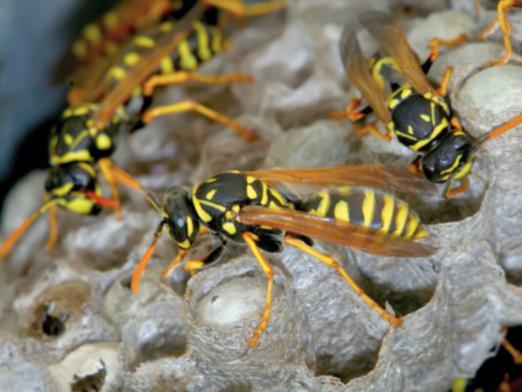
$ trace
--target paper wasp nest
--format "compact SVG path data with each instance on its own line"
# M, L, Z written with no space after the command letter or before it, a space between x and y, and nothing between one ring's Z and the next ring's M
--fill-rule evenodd
M221 261L191 277L180 268L166 283L158 275L175 254L174 244L165 237L159 244L136 297L130 294L128 278L145 249L160 218L139 194L124 191L124 220L116 221L110 211L86 219L61 211L59 247L50 255L43 251L46 233L44 220L33 227L1 267L0 390L33 391L445 391L456 376L472 376L502 338L500 326L522 324L522 239L522 131L521 127L488 144L475 163L470 190L458 200L444 200L439 194L429 198L402 195L421 213L432 234L431 242L440 249L436 255L423 259L382 258L323 243L317 245L341 259L348 271L372 298L407 316L402 327L394 330L369 309L335 272L292 248L270 258L277 271L271 320L258 348L248 349L245 342L257 324L264 300L265 280L254 259L240 247L229 247ZM293 0L285 18L273 15L253 22L234 35L232 50L202 69L203 74L240 71L252 74L256 83L229 88L172 88L155 101L173 101L189 95L225 112L261 133L262 140L248 145L229 130L190 114L161 120L123 139L114 159L158 194L178 184L191 185L221 170L276 166L304 167L356 162L407 165L415 156L397 142L384 143L376 139L351 137L351 124L326 120L328 111L341 109L356 90L345 78L337 44L344 23L356 23L358 13L371 8L398 13L402 3L371 0ZM503 49L497 42L471 42L442 55L429 76L437 82L447 64L455 66L455 76L450 87L452 104L468 133L477 137L522 111L522 66L514 64L484 69ZM423 59L431 36L451 37L465 31L474 37L495 13L461 14L451 10L430 13L424 4L423 17L412 18L404 25L412 44ZM4 234L40 202L43 175L34 175L18 183L5 206L3 226ZM211 244L204 240L192 253L201 256ZM361 32L361 44L370 51L374 44ZM466 11L467 2L455 1L454 6ZM429 2L438 11L441 2Z

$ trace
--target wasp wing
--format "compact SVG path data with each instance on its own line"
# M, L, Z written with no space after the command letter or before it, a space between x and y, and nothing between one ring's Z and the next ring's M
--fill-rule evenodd
M359 19L361 23L371 34L387 54L393 57L397 62L402 72L418 93L423 94L427 92L435 92L432 86L420 66L418 57L412 50L398 21L391 16L381 12L375 11L371 11L361 14Z
M249 225L262 225L282 230L288 233L300 235L335 243L343 245L377 255L403 257L425 257L436 253L437 249L428 245L402 238L366 227L352 224L331 218L318 216L295 210L282 210L253 206L246 206L238 213L240 222Z
M373 187L384 188L407 193L426 194L434 194L437 190L436 185L430 182L423 177L416 176L404 169L398 167L375 164L355 165L343 165L328 167L323 167L300 169L290 169L276 168L264 170L250 171L245 172L245 174L251 175L258 179L271 183L296 183L323 186L334 186L357 185Z
M96 127L100 129L109 123L115 110L127 100L132 94L135 89L143 84L158 68L163 58L167 57L187 36L190 32L194 23L201 17L205 6L201 3L198 3L178 22L173 27L170 31L164 33L151 50L146 56L142 56L136 65L132 67L118 83L113 87L107 90L108 92L101 101L94 117Z
M369 60L364 56L358 43L356 35L350 26L346 26L341 37L340 46L341 54L347 75L352 82L359 90L367 102L376 114L383 122L387 123L391 120L391 116L386 104L386 98L383 89L379 86L371 75L369 67Z

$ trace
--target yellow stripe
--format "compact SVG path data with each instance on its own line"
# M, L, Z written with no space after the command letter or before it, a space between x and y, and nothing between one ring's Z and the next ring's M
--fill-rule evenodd
M331 201L330 195L327 191L323 191L318 193L318 195L321 199L316 212L319 216L327 216Z
M188 70L192 70L196 68L198 64L196 57L192 53L188 41L183 40L178 47L178 52L180 56L180 64L183 69Z
M252 200L256 199L258 196L257 192L256 191L252 185L247 185L246 189L247 193L247 197Z
M427 139L421 140L415 144L409 147L411 149L415 151L417 151L428 144L438 136L445 128L449 126L449 124L446 118L442 118L440 123L435 127L433 131Z
M362 205L362 211L364 219L364 224L367 228L370 226L374 216L376 203L375 202L375 192L371 189L364 189L364 199Z
M237 232L235 224L232 222L225 222L222 226L223 230L228 234L231 235L235 235Z
M113 78L117 80L120 80L124 78L126 73L126 71L123 67L119 66L114 66L110 68L107 74L107 78Z
M276 190L272 188L269 189L271 195L282 205L286 205L286 199Z
M382 227L382 231L388 233L392 222L393 217L394 205L394 197L389 194L383 194L383 207L381 213Z
M266 183L262 182L261 181L262 193L260 204L263 206L265 206L268 201L268 187Z
M174 72L174 65L171 58L170 57L166 57L162 59L160 63L160 70L162 74L169 74L173 72Z
M130 52L124 55L124 62L126 65L131 67L135 65L140 59L140 55L134 52Z
M213 28L210 30L211 34L211 48L214 53L218 53L222 51L223 49L222 44L222 40L223 38L221 30L218 28Z
M246 178L246 180L247 184L251 184L255 182L256 180L256 178L252 176L247 175Z
M419 225L420 221L419 217L415 214L414 213L410 214L407 226L406 238L412 238L416 230Z
M338 220L345 222L349 222L349 206L347 202L343 200L339 201L338 201L335 207L334 212L334 217Z
M397 205L398 212L397 212L395 221L396 229L394 233L393 234L398 236L402 236L401 235L404 229L408 215L409 208L407 204L399 201Z
M103 25L108 29L112 29L116 27L118 24L119 19L117 13L113 12L109 11L111 12L108 12L103 16L102 21Z
M212 200L217 191L217 189L213 189L209 191L205 196L206 199L208 200Z
M192 236L193 232L193 221L191 216L187 216L187 234L189 237Z
M96 177L97 173L96 174L96 169L90 164L88 164L84 162L80 162L79 164L78 162L78 166L91 175L92 177Z
M132 41L134 45L145 48L153 48L155 45L155 41L151 38L147 36L143 35L138 35Z
M225 212L227 210L225 206L209 201L205 200L197 200L202 204L208 206L217 210L221 212Z
M212 56L209 45L209 38L206 29L201 22L194 23L194 28L196 32L197 36L198 48L198 56L201 60L205 61L211 58Z
M83 36L91 43L96 44L102 40L102 33L99 27L95 24L90 24L86 25L83 31Z
M65 208L70 211L74 212L78 214L86 214L90 213L94 203L89 199L79 198L81 197L76 197L69 201L63 199L61 204Z

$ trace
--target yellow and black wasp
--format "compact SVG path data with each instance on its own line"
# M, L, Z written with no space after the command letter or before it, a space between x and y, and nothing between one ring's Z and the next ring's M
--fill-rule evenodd
M189 189L181 186L166 194L161 205L149 194L149 201L163 217L155 231L153 240L135 269L131 281L131 291L136 294L143 273L166 226L169 236L177 243L178 254L162 274L167 277L187 255L197 236L202 233L210 232L221 240L221 244L203 259L187 261L183 267L192 273L220 257L226 241L245 243L256 259L268 282L264 309L260 323L247 343L251 348L256 346L269 321L274 271L262 251L279 253L285 245L296 247L337 271L342 277L370 308L394 326L402 326L403 319L390 314L365 294L351 278L336 259L313 248L311 239L319 239L344 245L379 255L403 257L419 257L433 255L436 249L417 241L428 237L428 232L416 213L405 202L386 192L367 187L389 187L406 192L432 192L431 184L403 170L379 165L346 165L334 167L289 170L277 169L246 172L230 171L213 176ZM290 197L276 188L280 183L294 183L336 187L311 194L307 197Z
M141 191L141 185L128 174L116 166L109 158L114 150L117 136L123 132L135 130L142 122L147 122L158 116L187 111L196 111L211 119L231 126L246 139L250 139L255 135L235 121L193 101L185 101L148 110L151 93L159 85L180 84L192 80L208 83L223 83L248 81L250 77L239 75L205 76L191 72L199 65L224 49L224 39L218 27L200 23L206 4L191 1L180 20L173 22L163 22L129 38L129 42L113 60L113 64L107 69L101 81L94 75L89 79L84 80L85 85L70 92L70 106L62 114L51 133L49 148L51 170L46 185L46 202L9 235L0 247L0 258L5 257L17 240L39 216L49 211L50 232L47 249L51 250L57 237L56 205L77 214L97 214L102 207L113 207L119 218L119 194L116 183ZM104 198L101 193L96 164L111 190L111 199ZM276 1L259 4L266 7L247 9L252 15L272 10L268 5ZM143 98L137 113L129 111L127 106L136 107L134 99ZM238 2L231 1L229 7Z
M451 68L446 69L440 88L436 90L427 79L426 75L438 54L440 45L452 46L463 42L467 37L460 36L453 40L434 39L431 45L432 51L425 63L420 65L417 57L410 47L398 21L390 16L379 12L368 12L361 15L360 21L381 46L386 55L369 60L363 55L352 27L348 25L344 30L341 41L341 53L348 77L361 92L369 106L363 109L358 109L361 101L353 97L345 111L331 114L333 118L341 119L348 118L353 121L363 120L365 116L373 111L387 126L386 134L381 133L374 123L368 123L355 129L358 134L370 133L382 139L389 141L394 133L400 142L413 151L420 154L410 167L412 172L424 176L429 180L436 183L446 183L446 196L454 196L466 190L468 185L467 176L471 169L475 156L486 141L493 139L522 123L522 115L514 118L476 140L466 133L445 98L448 83L451 76ZM453 187L455 181L461 181L460 185Z

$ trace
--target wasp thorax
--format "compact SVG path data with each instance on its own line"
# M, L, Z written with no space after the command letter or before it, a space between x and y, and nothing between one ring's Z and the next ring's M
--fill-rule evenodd
M199 221L191 201L189 189L183 188L176 188L166 195L163 202L163 210L166 216L165 218L168 226L168 232L170 236L177 244L181 249L189 249L199 232Z
M472 148L472 141L469 136L463 133L450 133L442 140L438 147L429 152L420 159L420 167L425 176L432 182L445 182L452 176L456 179L462 178L470 171L471 163L470 156Z

